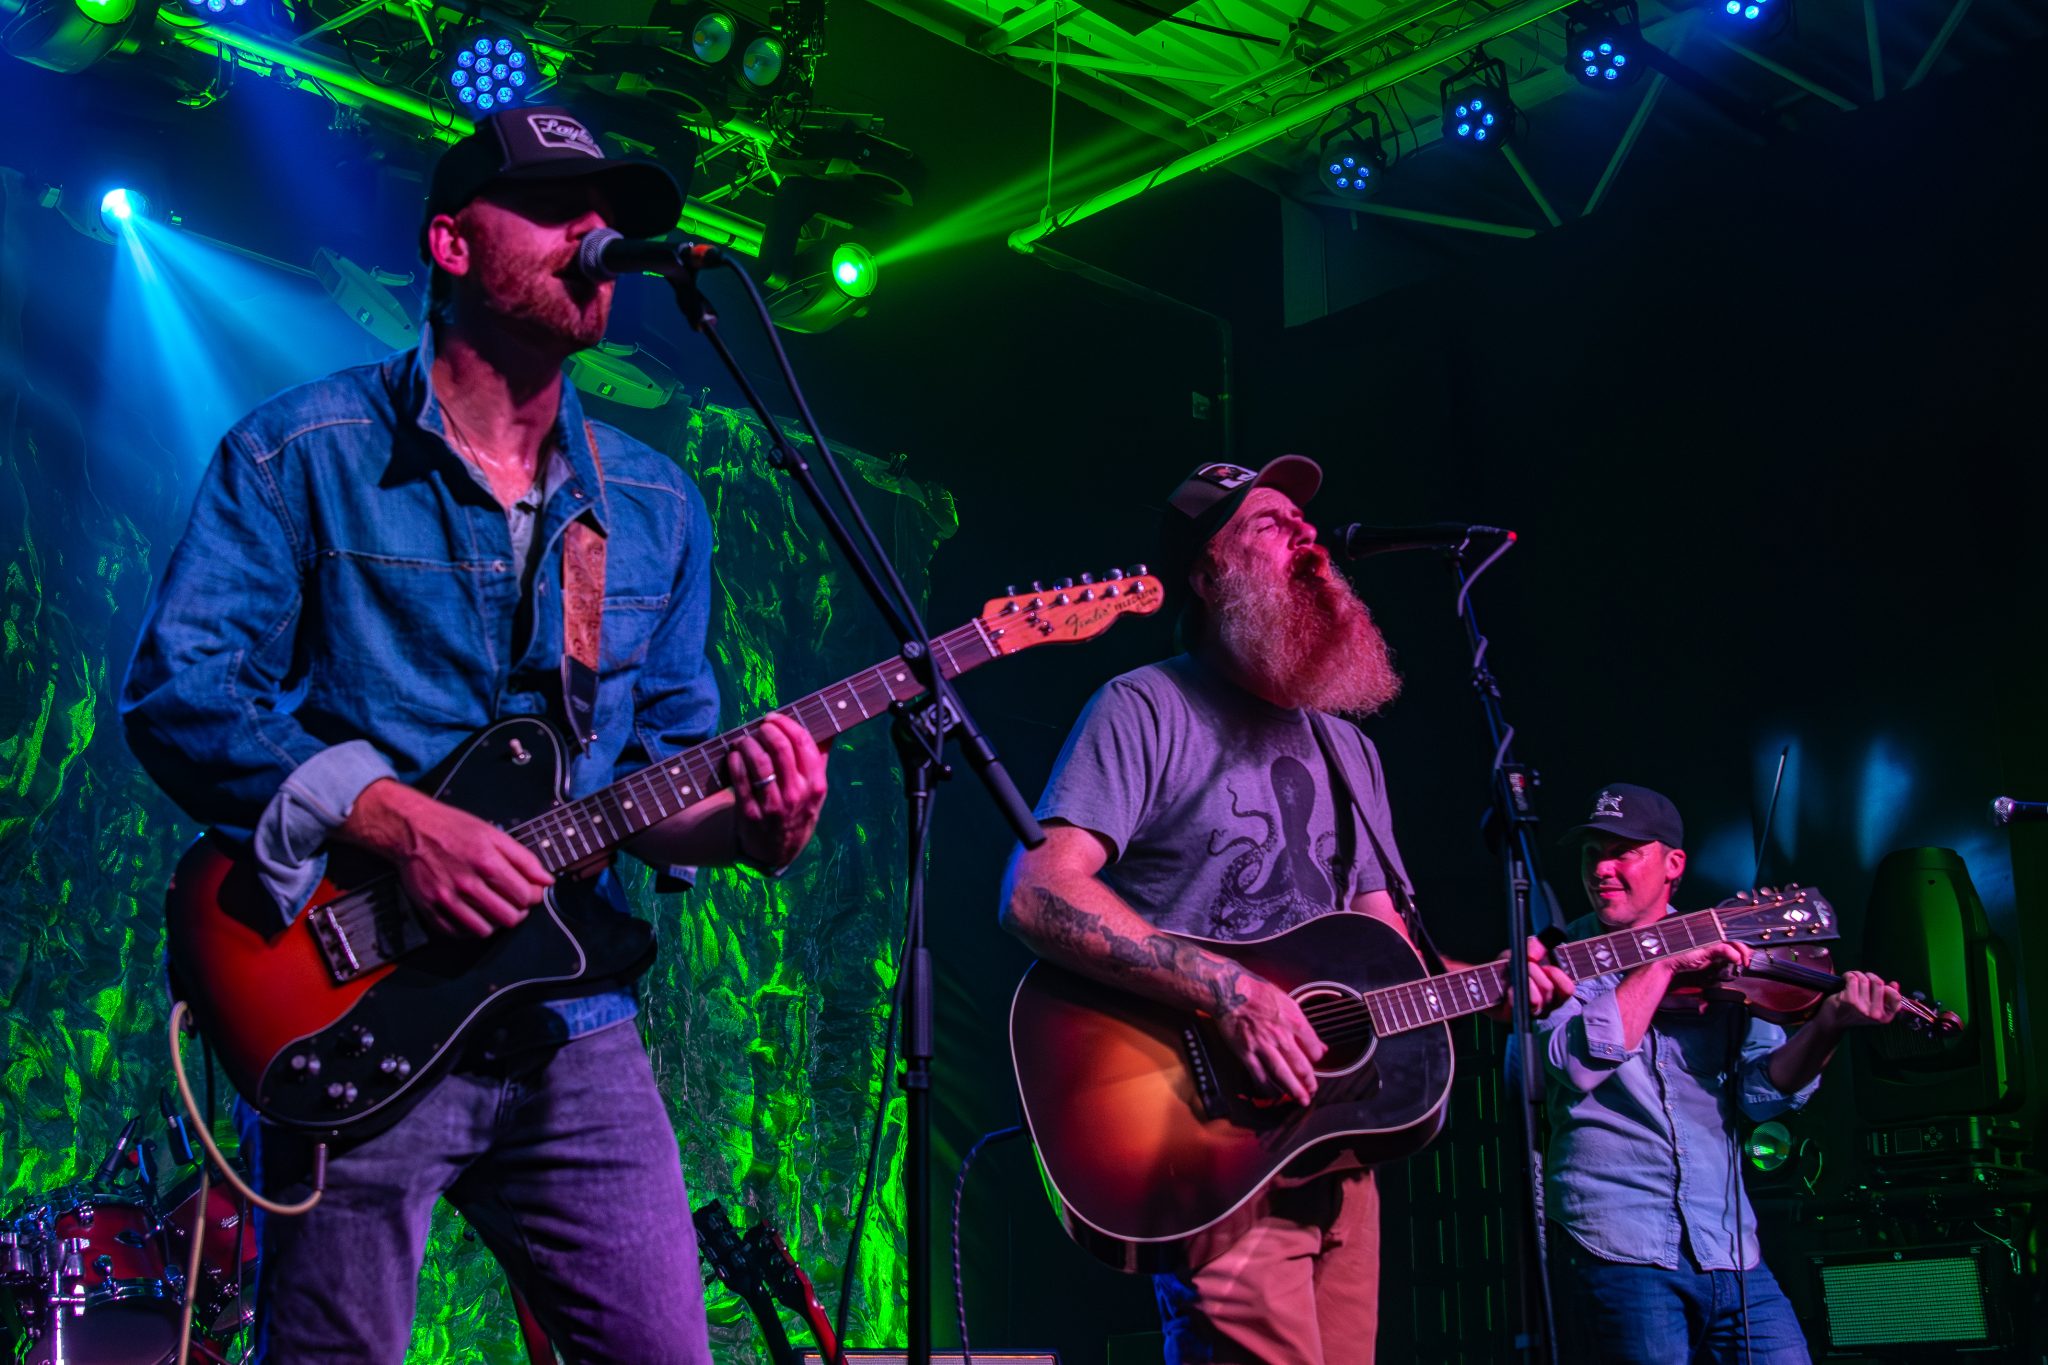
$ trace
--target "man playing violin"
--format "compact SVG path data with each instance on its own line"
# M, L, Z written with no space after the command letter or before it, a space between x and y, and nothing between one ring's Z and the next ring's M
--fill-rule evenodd
M1628 971L1581 980L1575 995L1536 1025L1546 1046L1546 1098L1551 1132L1544 1187L1551 1286L1562 1359L1661 1364L1677 1361L1751 1362L1755 1365L1804 1365L1809 1355L1791 1306L1759 1255L1755 1216L1739 1182L1737 1114L1759 1122L1806 1104L1847 1028L1889 1022L1902 1008L1899 990L1868 973L1848 972L1843 990L1823 1000L1813 1018L1790 1035L1735 1005L1679 995L1673 984L1685 974L1738 970L1750 960L1747 945L1721 942L1669 954ZM1682 820L1669 799L1640 785L1612 784L1598 793L1591 816L1564 837L1579 848L1582 882L1594 911L1569 927L1568 937L1578 939L1653 924L1667 915L1686 866Z

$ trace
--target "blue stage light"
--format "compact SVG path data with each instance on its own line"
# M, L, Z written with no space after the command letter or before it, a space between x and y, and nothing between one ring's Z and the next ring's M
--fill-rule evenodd
M1510 142L1515 112L1505 85L1505 69L1489 62L1443 83L1444 142L1465 148L1491 150ZM1452 90L1453 79L1468 82L1463 89ZM1486 77L1486 83L1475 85L1469 83L1474 76Z
M149 205L147 197L138 191L124 187L116 187L104 192L100 202L100 220L108 231L117 235L132 228L133 220L147 216Z
M1629 84L1636 72L1631 65L1633 58L1647 50L1633 5L1624 4L1611 8L1580 8L1566 12L1566 51L1575 77L1585 84L1607 88Z
M1388 163L1376 117L1358 117L1316 148L1317 174L1324 190L1343 200L1358 200L1378 190Z
M456 99L483 111L518 103L529 83L529 72L539 70L530 54L511 37L485 35L469 40L457 51L447 79Z

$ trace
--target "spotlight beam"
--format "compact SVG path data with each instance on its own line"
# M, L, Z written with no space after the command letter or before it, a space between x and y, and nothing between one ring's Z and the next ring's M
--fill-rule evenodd
M1503 143L1499 151L1514 171L1549 224L1553 228L1562 226L1562 221L1539 186L1510 143Z
M1824 101L1845 112L1855 112L1858 107L1853 101L1770 58L1722 34L1712 33L1713 39L1729 50L1743 57L1790 84Z
M1884 100L1886 91L1879 25L1875 0L1864 0L1862 5L1871 75L1872 97L1873 102Z
M1631 154L1669 78L1663 71L1654 71L1627 128L1624 131L1606 167L1592 191L1580 216L1589 216L1598 207L1606 192Z
M1456 59L1473 48L1570 7L1574 0L1522 0L1487 15L1472 25L1353 78L1278 114L1256 121L1211 144L1188 153L1155 170L1101 192L1010 233L1009 247L1028 255L1036 241L1181 176L1214 167L1284 136L1289 130L1311 122L1389 86Z
M1956 0L1954 4L1931 43L1905 84L1906 89L1913 89L1925 78L1940 57L1970 8L1971 0Z

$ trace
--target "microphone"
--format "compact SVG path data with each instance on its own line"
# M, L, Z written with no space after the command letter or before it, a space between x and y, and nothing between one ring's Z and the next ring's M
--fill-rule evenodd
M579 273L596 282L606 282L628 273L651 273L667 277L692 276L703 269L726 263L722 251L706 243L632 239L611 228L596 228L582 239L574 264Z
M1996 827L2004 827L2014 823L2048 821L2048 802L2037 802L2016 800L2010 797L2001 796L1994 799L1990 804L1991 823Z
M1438 523L1398 527L1373 526L1354 523L1339 529L1331 539L1333 554L1342 559L1358 559L1380 554L1411 550L1452 550L1460 548L1475 537L1501 538L1512 541L1516 538L1515 532L1501 528L1460 523Z
M118 1137L113 1147L97 1169L97 1183L104 1184L110 1182L121 1167L126 1150L135 1137L140 1127L141 1119L139 1115L130 1118Z

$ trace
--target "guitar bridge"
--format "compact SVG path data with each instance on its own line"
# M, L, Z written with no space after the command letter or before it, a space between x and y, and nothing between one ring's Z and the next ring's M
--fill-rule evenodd
M307 910L308 923L325 961L330 975L337 985L344 984L362 975L368 970L362 963L335 912L335 902Z
M1227 1103L1218 1083L1214 1067L1197 1026L1191 1023L1182 1028L1183 1051L1190 1069L1195 1097L1205 1118L1212 1120L1225 1117L1228 1111Z

